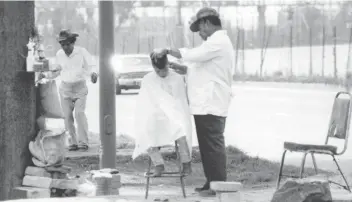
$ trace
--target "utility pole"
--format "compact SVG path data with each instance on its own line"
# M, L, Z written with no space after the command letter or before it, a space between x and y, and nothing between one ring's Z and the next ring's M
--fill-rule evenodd
M111 58L115 52L114 47L114 8L113 1L99 1L99 45L100 55L99 60L100 76L99 81L100 87L99 91L100 101L100 133L102 148L102 153L100 159L100 168L116 168L116 110L115 91L116 87L115 84L114 71L111 64Z

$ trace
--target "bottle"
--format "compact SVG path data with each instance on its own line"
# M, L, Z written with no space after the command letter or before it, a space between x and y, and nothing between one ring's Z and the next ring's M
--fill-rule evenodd
M34 71L33 68L35 60L34 52L34 48L35 44L33 41L29 41L29 43L27 45L28 50L28 54L26 60L26 68L27 72L32 72Z
M38 53L38 58L41 63L42 61L42 71L50 71L50 68L49 61L45 56L45 52L44 45L42 44L40 44L37 51Z
M43 44L40 44L38 50L38 54L40 62L41 61L45 59L44 46Z

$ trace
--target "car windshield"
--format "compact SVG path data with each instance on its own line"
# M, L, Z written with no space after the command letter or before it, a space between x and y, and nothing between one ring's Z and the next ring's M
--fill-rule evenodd
M124 57L126 58L122 58L122 65L124 68L140 66L145 66L147 68L149 67L150 69L151 65L152 65L149 57Z

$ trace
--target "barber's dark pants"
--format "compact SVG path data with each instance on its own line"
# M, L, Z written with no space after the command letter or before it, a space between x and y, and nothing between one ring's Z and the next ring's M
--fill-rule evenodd
M207 180L206 185L208 187L211 181L227 181L227 168L226 170L227 161L225 146L224 135L223 135L226 122L226 117L222 117L211 115L194 115L194 117L199 146L204 173Z

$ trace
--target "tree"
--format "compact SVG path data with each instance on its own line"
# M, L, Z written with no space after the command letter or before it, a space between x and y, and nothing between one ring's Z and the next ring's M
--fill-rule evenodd
M88 39L87 44L87 48L90 53L94 55L97 55L98 53L98 28L97 24L94 19L95 8L86 8L87 17L87 21L85 25L85 32Z
M138 18L134 12L133 13L134 9L133 9L136 2L131 0L129 1L114 1L114 4L115 16L117 19L115 22L119 23L115 26L115 33L119 31L122 25L128 20L137 20Z
M51 34L44 36L45 40L45 44L53 46L54 51L53 55L60 47L58 43L57 44L55 39L58 33L63 29L70 29L75 32L79 32L84 29L84 19L79 13L77 8L85 7L86 2L76 1L35 1L35 5L37 12L38 17L36 24L37 25L47 26L48 21L51 20L52 26L53 26L53 30Z
M21 186L25 169L30 163L30 153L28 149L29 142L35 137L36 133L35 123L36 119L36 89L34 83L34 74L26 72L26 60L21 55L27 55L27 50L26 45L28 42L34 26L34 1L0 1L0 66L1 70L0 79L0 182L0 200L12 199L12 189L17 186Z
M98 4L87 1L67 1L63 3L62 1L35 1L36 6L38 18L37 25L45 25L50 19L53 26L53 34L45 36L46 39L44 43L54 46L54 50L59 50L59 44L55 42L56 35L63 29L69 29L80 34L81 39L88 39L86 40L82 40L85 44L84 46L88 49L90 53L96 55L98 50L97 46L98 42L98 26L95 21L93 17L98 6ZM137 17L134 12L135 1L114 1L115 13L116 20L117 24L115 26L115 33L119 32L122 25L129 20L137 20ZM78 12L78 8L85 8L87 16L87 22L84 22L84 20L80 13Z
M267 29L266 24L266 5L258 5L257 8L258 15L257 20L258 20L257 35L257 46L262 47L265 42L266 34L267 36L266 30L267 32L266 27Z
M338 31L337 33L337 37L339 40L340 41L349 42L350 35L350 31L348 25L349 24L352 22L352 2L348 1L346 1L340 5L339 10L334 20L334 24L336 27Z

